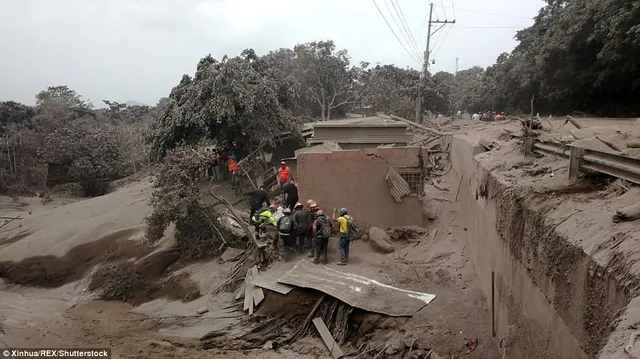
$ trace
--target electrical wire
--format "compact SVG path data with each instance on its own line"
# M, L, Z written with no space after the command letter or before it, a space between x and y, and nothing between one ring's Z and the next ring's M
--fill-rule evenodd
M393 0L391 0L391 3L394 8L397 18L394 15L387 1L385 0L385 5L387 9L391 15L393 21L396 26L397 30L401 33L409 47L413 52L413 54L417 56L417 58L422 58L419 56L420 52L417 46L410 36L408 34L405 27L403 30L404 25L396 8ZM398 24L398 21L400 21L401 25Z
M456 19L456 14L454 0L452 0L452 8L454 20Z
M447 14L445 8L443 0L441 0L441 3L445 18L445 20L449 20L447 18Z
M510 18L525 19L531 20L534 17L529 17L519 16L511 14L502 13L488 12L479 10L471 9L457 8L458 11L465 12L481 14L493 16L508 17ZM439 7L441 6L433 5Z
M378 11L389 28L398 42L399 42L402 47L409 56L421 66L422 66L424 61L421 61L417 60L415 56L409 51L408 51L406 47L402 42L393 29L384 15L377 3L376 0L372 0Z
M444 35L443 39L438 46L434 52L434 56L433 54L434 59L435 59L440 49L445 42L448 35L453 27L454 26L448 26L448 27Z
M458 26L455 28L460 29L523 29L527 27L525 26Z
M403 23L404 23L405 29L408 33L409 37L412 41L413 45L416 49L418 54L422 53L421 52L415 40L415 38L412 33L411 29L407 22L401 7L397 0L391 0L393 6L394 1L400 13L400 16ZM394 9L396 8L394 5Z

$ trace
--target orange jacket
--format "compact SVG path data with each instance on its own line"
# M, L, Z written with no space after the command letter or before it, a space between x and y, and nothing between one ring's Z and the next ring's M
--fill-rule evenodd
M278 168L278 175L281 182L287 182L291 173L291 171L290 167L286 166L284 167L282 167Z
M228 161L228 170L231 172L235 171L238 169L238 165L235 159L231 158L229 158Z

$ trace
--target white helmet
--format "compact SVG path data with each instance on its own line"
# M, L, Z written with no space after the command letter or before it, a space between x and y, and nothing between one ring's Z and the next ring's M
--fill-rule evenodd
M284 208L282 212L284 213L282 214L291 214L291 212L292 212L290 208L286 207L288 208Z

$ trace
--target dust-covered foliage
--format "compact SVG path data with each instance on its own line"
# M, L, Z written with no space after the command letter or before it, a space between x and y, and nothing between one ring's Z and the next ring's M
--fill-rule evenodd
M278 84L255 69L251 59L239 57L223 59L219 61L208 55L200 60L194 78L185 75L180 83L171 92L169 102L163 113L154 124L154 132L150 139L155 155L160 158L169 150L183 144L194 145L205 139L214 140L223 146L235 142L239 150L252 151L256 146L272 140L284 132L299 132L296 119L280 104Z
M66 179L73 182L79 183L88 195L95 196L105 194L108 188L108 182L119 177L124 172L124 162L114 133L110 128L103 126L92 128L76 125L70 125L60 128L47 135L42 146L38 150L39 155L45 163L63 168L66 173Z
M126 302L131 302L137 300L143 302L150 299L152 294L158 290L157 286L135 269L135 267L125 263L114 263L102 266L94 274L89 289L99 291L100 299L107 300L116 300Z
M533 25L517 32L514 37L519 43L513 51L499 55L495 64L485 69L477 67L459 72L452 87L454 105L461 110L477 111L493 109L519 110L528 114L533 97L536 112L570 113L574 111L588 112L603 116L636 116L640 114L640 20L640 2L632 0L596 0L588 1L566 0L545 0L546 4L535 17Z
M176 226L176 237L182 257L190 258L200 258L216 252L219 248L222 240L220 237L229 235L225 227L220 224L217 213L203 204L201 198L200 180L206 165L211 159L212 153L194 147L182 146L169 151L158 169L154 183L151 199L152 210L146 219L147 225L146 238L153 243L161 239L167 227L174 222Z
M0 103L0 194L31 195L44 190L43 196L47 198L49 189L55 186L74 184L80 185L86 195L99 195L105 193L109 180L129 175L150 166L149 146L146 142L152 116L157 113L155 107L128 105L110 101L105 101L109 109L97 109L73 90L65 86L54 86L40 92L36 97L36 105L32 107L9 101Z

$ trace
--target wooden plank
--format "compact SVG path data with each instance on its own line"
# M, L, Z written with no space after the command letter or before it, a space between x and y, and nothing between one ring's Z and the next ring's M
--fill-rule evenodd
M245 311L250 310L251 314L252 312L253 311L249 309L253 307L253 297L250 287L251 289L251 270L249 269L248 268L247 273L245 278L244 289L245 287L244 303L243 310Z
M238 300L244 298L245 287L244 286L237 289L234 299L234 300Z
M277 279L271 280L265 278L261 276L261 277L253 280L253 285L263 288L276 292L280 294L286 295L294 289L294 287L276 282Z
M252 290L254 303L256 307L265 299L264 293L261 287L256 286L252 283ZM252 282L254 277L255 279L258 275L258 270L256 266L251 267L252 278Z
M335 341L322 319L322 318L318 317L312 320L312 321L317 330L321 337L327 348L331 353L331 354L334 359L338 359L344 356L343 352Z

